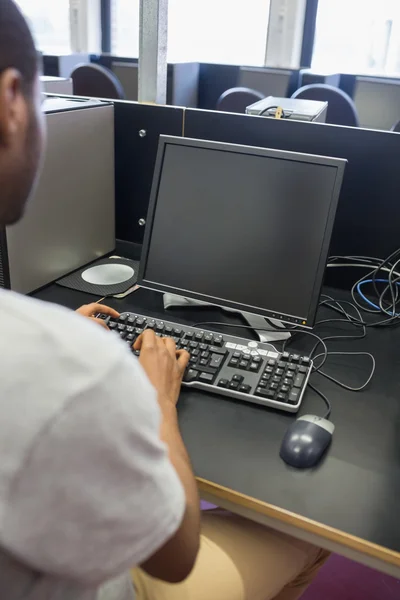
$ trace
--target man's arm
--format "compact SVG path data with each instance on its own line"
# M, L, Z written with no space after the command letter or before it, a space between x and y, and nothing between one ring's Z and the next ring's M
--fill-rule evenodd
M174 340L157 338L153 331L146 331L135 347L141 349L140 361L158 394L158 399L162 414L161 437L168 447L170 460L176 471L183 486L186 498L186 508L183 520L178 530L170 540L141 566L149 575L171 583L176 583L185 579L190 573L194 565L199 548L200 534L200 505L197 486L188 455L179 430L176 406L178 399L183 374L188 363L189 355L184 351L177 352Z

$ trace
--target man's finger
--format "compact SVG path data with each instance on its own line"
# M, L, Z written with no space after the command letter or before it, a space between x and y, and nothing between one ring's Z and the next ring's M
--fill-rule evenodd
M190 359L190 354L185 350L178 350L176 353L178 367L181 372L183 373L187 367Z
M153 330L148 329L143 332L136 341L134 345L134 350L146 350L155 349L157 346L157 338Z
M169 337L165 338L162 338L162 342L163 342L170 355L175 359L176 355L176 345L175 341L171 338L167 338Z
M92 305L88 305L93 309L93 314L99 313L104 314L110 316L114 318L119 318L120 314L114 309L108 306L100 304L94 303Z

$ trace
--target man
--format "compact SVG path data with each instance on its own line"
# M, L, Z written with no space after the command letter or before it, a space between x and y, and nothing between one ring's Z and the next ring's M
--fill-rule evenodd
M157 339L152 332L146 332L136 344L142 353L138 362L124 345L82 315L92 319L97 311L117 316L114 310L94 304L81 308L77 314L0 289L0 597L5 600L132 600L189 599L214 600L293 600L303 593L327 554L311 546L227 514L210 513L204 517L200 536L200 510L195 480L179 430L176 409L182 377L189 358L185 351L177 352L173 341ZM36 53L29 29L12 0L0 0L0 226L11 225L20 219L37 174L44 136Z

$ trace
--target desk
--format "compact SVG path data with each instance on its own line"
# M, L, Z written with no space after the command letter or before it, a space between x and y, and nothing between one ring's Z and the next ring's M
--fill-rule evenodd
M372 351L377 359L376 375L367 391L358 394L344 391L318 375L314 375L314 383L329 396L333 405L332 419L336 426L333 443L325 460L314 470L303 472L289 468L279 459L278 452L285 431L294 416L259 407L231 401L196 390L183 389L179 408L180 425L197 477L202 497L232 511L314 543L395 576L400 577L400 521L398 517L400 498L400 332L395 328L386 330L371 330L366 339L345 344L345 349ZM131 310L166 319L160 294L142 289L124 300L110 300L109 304L120 311ZM96 298L52 285L38 293L37 297L75 308ZM184 323L206 320L231 322L233 318L212 307L184 312L173 310L168 312L168 319ZM350 368L344 358L334 362L332 357L329 364L329 372L346 380L350 385L360 383L370 367L360 359L359 367ZM302 414L321 414L324 409L322 402L312 391L308 391L301 410ZM331 292L337 297L343 296L343 292ZM237 335L245 335L239 329Z

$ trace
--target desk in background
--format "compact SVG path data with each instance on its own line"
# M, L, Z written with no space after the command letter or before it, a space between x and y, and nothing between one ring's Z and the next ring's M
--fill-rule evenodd
M333 406L332 419L336 426L333 443L325 459L316 469L303 472L289 468L279 459L279 448L285 431L294 417L283 413L232 401L197 390L183 389L179 413L181 430L191 458L203 498L251 519L309 541L392 575L400 577L400 521L397 517L400 499L400 361L398 350L400 343L400 330L395 329L371 330L366 339L346 344L343 348L372 352L377 358L376 374L369 388L360 394L343 391L318 375L314 375L314 384L329 396ZM215 308L179 310L164 311L161 294L142 289L123 300L111 299L107 302L121 312L129 310L189 324L203 320L232 322L232 317ZM37 298L65 305L74 309L97 298L52 285L35 294ZM360 383L370 366L361 361L358 368L350 368L346 357L329 363L329 372L346 380L350 385ZM321 399L309 390L303 403L301 413L321 414L324 409ZM338 298L347 298L347 293L330 290L330 294ZM243 331L230 329L228 333L246 336Z

